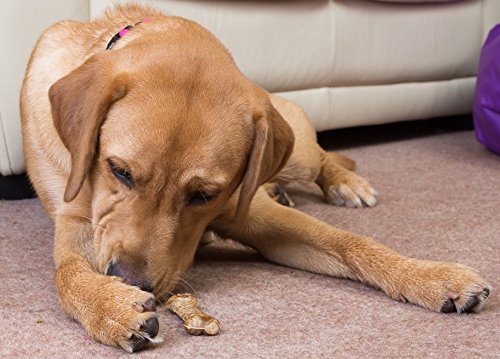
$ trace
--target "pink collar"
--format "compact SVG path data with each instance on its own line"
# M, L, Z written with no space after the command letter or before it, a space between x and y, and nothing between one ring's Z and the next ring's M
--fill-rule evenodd
M133 25L129 25L124 28L114 35L108 43L106 47L106 50L111 50L114 46L118 40L125 36L132 28L142 23L143 24L153 21L152 20L151 18L147 18L143 20L138 22Z

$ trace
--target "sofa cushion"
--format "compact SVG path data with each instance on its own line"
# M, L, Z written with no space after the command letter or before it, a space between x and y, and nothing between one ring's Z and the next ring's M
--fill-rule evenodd
M435 5L429 4L402 6L388 3L369 1L215 1L184 1L162 0L153 3L173 14L185 16L198 22L213 32L230 50L239 66L246 75L271 92L297 91L302 89L426 81L438 81L474 76L482 37L482 12L481 1L457 1ZM92 13L96 15L110 4L112 0L93 0Z
M69 18L81 20L87 20L89 16L88 0L65 1L61 0L42 0L34 2L30 0L20 0L12 2L0 1L0 18L2 22L2 39L0 43L0 52L1 56L0 69L0 174L5 176L24 173L25 169L24 159L23 155L19 106L19 95L24 74L31 51L42 31L55 22Z

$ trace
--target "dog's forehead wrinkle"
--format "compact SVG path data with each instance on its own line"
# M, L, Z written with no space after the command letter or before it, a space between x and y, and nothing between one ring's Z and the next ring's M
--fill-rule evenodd
M197 189L208 189L219 190L227 185L229 181L227 174L223 171L215 167L209 168L199 167L187 171L183 174L181 182L185 183L188 185L200 187Z

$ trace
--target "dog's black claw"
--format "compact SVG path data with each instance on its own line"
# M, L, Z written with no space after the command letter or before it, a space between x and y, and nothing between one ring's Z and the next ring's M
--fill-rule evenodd
M482 292L482 294L484 298L484 299L488 298L488 297L490 293L490 289L488 288L484 288Z
M443 313L452 313L457 311L455 304L452 299L448 299L443 305L440 311Z
M155 302L153 298L150 298L142 305L144 309L145 312L154 312L156 311L156 307Z
M148 334L150 338L156 337L159 331L159 323L158 318L153 317L146 320L145 323L140 326L140 331ZM134 353L143 350L147 346L150 341L143 336L134 334L131 335L130 342L130 348L132 353ZM150 302L148 300L146 303ZM153 304L154 306L154 301Z
M477 297L472 297L466 302L462 310L462 312L471 312L480 302L479 298Z
M134 353L140 351L146 347L148 343L148 340L144 338L139 337L133 334L130 340L131 342L131 349L132 353Z
M280 204L287 207L291 207L293 206L292 202L290 198L283 188L278 184L276 184L273 190L272 196L275 201Z
M481 293L476 296L469 299L464 306L462 310L464 312L473 312L476 306L477 306L481 303L481 299L484 300L488 297L490 293L490 289L488 288L484 288Z
M278 203L284 206L291 207L290 202L287 197L283 194L279 194L281 195L278 195L277 200Z
M140 330L144 332L147 332L151 338L155 338L159 331L159 323L158 318L154 317L147 319L145 323L141 325Z
M473 312L476 307L481 303L481 300L485 300L489 296L490 292L490 288L484 288L481 293L473 297L469 298L462 308L459 309L459 313L468 313ZM448 299L443 305L440 311L443 313L448 313L457 312L456 306L452 299Z

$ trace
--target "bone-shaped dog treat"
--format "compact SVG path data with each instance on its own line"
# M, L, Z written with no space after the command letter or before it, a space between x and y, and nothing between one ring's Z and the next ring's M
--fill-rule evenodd
M198 301L193 295L189 293L179 294L171 296L166 303L167 308L172 312L179 316L183 320L183 324L187 332L192 335L198 335L202 334L209 335L216 335L220 330L220 324L218 320L208 315L197 308Z

